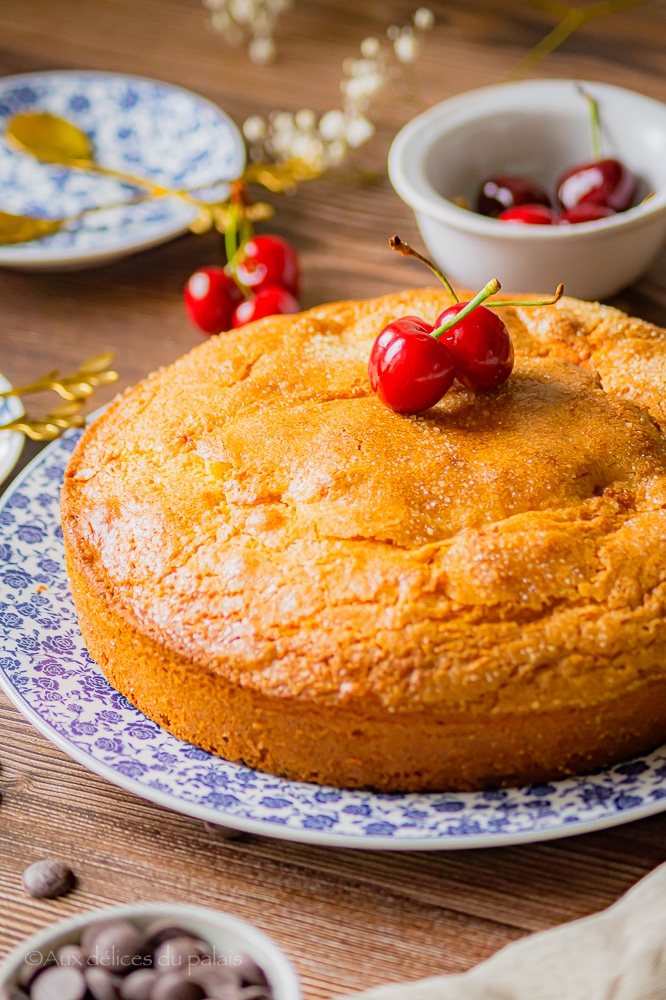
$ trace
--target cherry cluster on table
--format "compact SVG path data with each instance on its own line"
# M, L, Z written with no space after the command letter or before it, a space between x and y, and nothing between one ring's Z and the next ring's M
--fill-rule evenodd
M225 267L214 265L200 268L191 275L185 287L184 298L187 313L192 322L206 334L216 334L270 315L296 313L300 308L296 297L299 291L300 271L296 252L287 241L278 236L266 234L254 236L242 245L236 259Z

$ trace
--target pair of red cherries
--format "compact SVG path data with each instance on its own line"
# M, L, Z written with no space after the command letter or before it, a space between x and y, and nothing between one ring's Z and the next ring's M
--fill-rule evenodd
M212 265L198 269L189 278L184 291L185 307L190 320L205 333L216 334L270 315L297 313L300 307L296 297L299 291L300 271L297 253L287 241L278 236L266 234L254 236L243 244L234 262L226 267Z
M373 343L368 365L368 375L371 386L382 402L397 413L408 415L424 412L442 399L456 379L465 387L473 390L497 388L509 378L514 364L514 349L507 327L497 314L481 304L501 288L498 279L490 280L479 293L467 302L460 302L448 281L438 268L395 235L388 241L392 248L405 256L411 256L421 261L441 280L454 299L454 304L442 311L433 325L417 316L404 316L389 323L379 334ZM496 302L500 306L517 305L523 306L555 304L563 293L563 286L559 285L555 295L549 299L515 302Z

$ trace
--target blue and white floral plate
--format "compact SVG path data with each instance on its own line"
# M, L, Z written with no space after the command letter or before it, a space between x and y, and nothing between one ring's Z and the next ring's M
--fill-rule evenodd
M14 467L21 453L24 441L23 434L16 432L0 430L0 484L5 480ZM0 425L7 423L23 414L23 408L19 399L15 397L0 397ZM11 389L11 385L4 376L0 373L0 392Z
M7 123L17 113L46 111L70 120L91 138L98 163L172 189L202 189L205 200L222 200L228 189L226 183L240 176L245 162L244 143L236 126L218 107L198 95L172 85L143 78L98 72L56 71L0 78L0 135L4 136ZM69 218L88 208L106 204L119 206L90 213L49 237L27 243L0 247L0 265L32 269L77 269L107 263L122 256L162 243L185 231L197 213L196 208L177 197L151 198L131 205L132 200L145 194L145 190L101 175L38 162L27 154L13 151L0 140L0 211L46 218Z
M85 649L77 624L64 566L58 500L64 468L80 431L47 446L9 488L0 507L0 685L19 710L60 749L91 770L139 796L200 819L259 834L322 845L380 849L429 850L492 846L544 840L597 830L649 816L666 809L666 748L598 773L533 787L469 794L377 794L342 790L283 780L220 759L175 738L148 719L110 686Z

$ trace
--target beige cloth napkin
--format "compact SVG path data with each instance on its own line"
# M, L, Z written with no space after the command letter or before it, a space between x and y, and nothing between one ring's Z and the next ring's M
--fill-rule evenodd
M414 982L379 987L353 995L353 1000L666 1000L666 868L664 864L642 880L615 904L603 912L526 938L508 946L467 973L436 977Z

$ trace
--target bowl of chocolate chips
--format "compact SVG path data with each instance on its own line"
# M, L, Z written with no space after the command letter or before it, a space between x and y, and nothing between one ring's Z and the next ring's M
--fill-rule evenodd
M84 913L43 930L17 947L0 968L0 999L5 1000L302 1000L298 977L289 959L269 937L245 922L222 912L194 906L163 903L128 904Z

